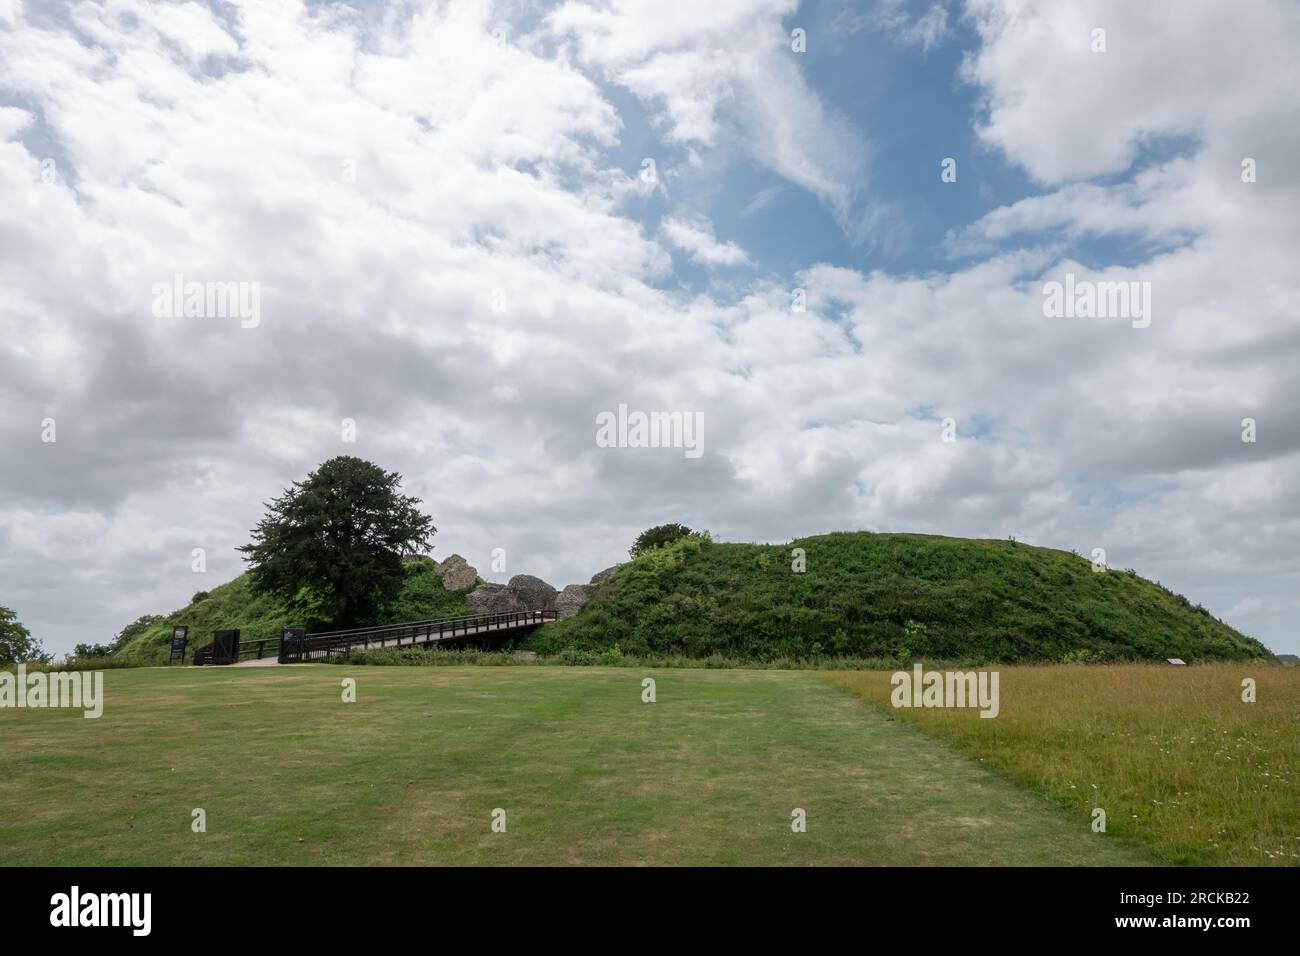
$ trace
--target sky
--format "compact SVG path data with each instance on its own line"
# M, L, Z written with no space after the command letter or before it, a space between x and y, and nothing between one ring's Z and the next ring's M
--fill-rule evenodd
M438 526L433 556L461 553L490 581L528 572L562 588L618 561L644 527L677 520L727 541L779 542L833 530L905 531L1006 539L1104 557L1184 594L1277 652L1300 653L1300 321L1300 5L1290 1L985 0L480 2L0 1L0 599L53 652L109 639L142 613L168 613L244 570L238 552L269 500L333 455L357 455L398 473ZM598 442L597 420L619 410L679 412L703 423L700 453ZM1125 282L1133 314L1050 313L1047 288ZM244 299L165 304L176 286L231 289Z

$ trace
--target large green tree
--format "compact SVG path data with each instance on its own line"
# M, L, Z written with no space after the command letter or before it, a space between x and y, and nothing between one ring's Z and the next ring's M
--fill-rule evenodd
M40 641L32 637L29 630L18 621L15 611L0 605L0 666L20 662L48 662L50 655L46 654Z
M335 627L372 625L385 605L397 596L403 580L402 553L426 551L436 530L431 518L418 511L419 499L399 494L400 475L355 457L339 456L323 463L302 482L296 482L280 497L267 503L267 514L251 533L254 542L239 549L249 563L252 588L302 605L318 607Z

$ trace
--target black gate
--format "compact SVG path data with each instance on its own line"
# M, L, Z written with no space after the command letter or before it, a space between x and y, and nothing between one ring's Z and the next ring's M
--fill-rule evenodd
M238 648L240 637L240 629L231 630L217 630L213 632L213 641L211 647L211 664L234 664L238 658Z

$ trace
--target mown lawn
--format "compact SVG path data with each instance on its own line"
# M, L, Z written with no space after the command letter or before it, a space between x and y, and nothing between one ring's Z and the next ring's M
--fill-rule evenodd
M1156 859L1123 840L1091 833L1087 814L1059 809L809 672L548 668L398 668L307 666L263 669L143 669L105 672L105 715L94 721L67 710L0 710L0 864L913 864L1145 864ZM340 681L355 678L358 702L342 703ZM657 703L642 703L641 680L657 680ZM807 810L807 833L791 832L793 809ZM207 813L207 833L191 832L192 809ZM506 833L491 832L493 809L506 810Z
M1217 664L1180 668L1167 665L1000 667L1000 716L982 719L975 710L892 708L889 673L865 672L827 676L826 680L860 694L886 714L964 752L1009 779L1047 797L1077 816L1105 809L1108 833L1139 842L1171 862L1204 865L1297 865L1300 861L1300 672L1299 668L1246 664ZM1256 703L1242 702L1243 677L1256 679Z

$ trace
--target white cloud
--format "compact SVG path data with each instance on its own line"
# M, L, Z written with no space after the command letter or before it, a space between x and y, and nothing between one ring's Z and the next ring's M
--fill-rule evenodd
M1262 117L1296 111L1294 91L1300 84L1300 58L1294 57L1294 38L1300 31L1300 7L1288 0L1262 0L1246 4L1194 3L1136 3L1120 0L1080 4L1040 0L966 0L967 12L983 42L965 65L964 75L987 95L987 119L978 127L981 138L1024 167L1038 182L1056 183L1127 170L1140 148L1167 136L1207 139L1218 157L1233 164L1275 138L1256 136ZM1105 29L1106 52L1092 52L1092 31Z
M938 45L950 35L947 7L941 1L927 5L922 14L914 15L907 10L908 0L880 0L869 12L856 15L845 24L849 29L859 29L863 27L885 31L900 44L918 46L926 52Z
M923 12L916 12L917 4L909 0L877 0L869 4L847 4L835 12L830 22L831 42L838 42L841 38L869 31L883 34L896 45L902 47L918 47L923 54L938 46L951 36L948 5L943 1L920 5Z
M720 242L716 239L712 225L706 220L689 220L669 217L662 220L661 229L668 240L675 246L685 252L694 260L705 265L732 266L749 264L749 258L743 250L733 242Z

